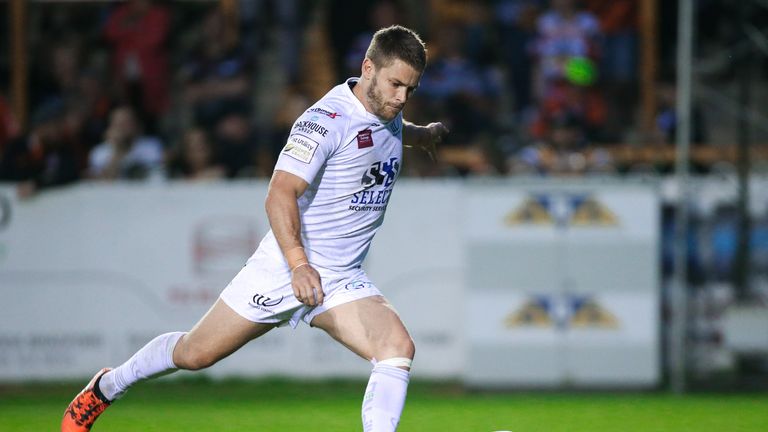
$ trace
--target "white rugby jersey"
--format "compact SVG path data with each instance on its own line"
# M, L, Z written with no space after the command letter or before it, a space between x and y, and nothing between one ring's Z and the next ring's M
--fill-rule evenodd
M274 168L291 173L303 179L310 185L298 201L302 230L302 241L311 265L335 271L344 271L360 266L366 255L373 237L383 221L385 211L402 164L402 112L389 122L384 122L366 109L353 93L350 85L356 83L359 78L352 78L335 87L297 119ZM283 256L271 229L260 245L265 251Z

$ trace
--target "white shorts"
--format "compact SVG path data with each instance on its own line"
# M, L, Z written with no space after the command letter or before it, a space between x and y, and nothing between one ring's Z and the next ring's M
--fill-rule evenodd
M258 250L254 255L221 293L220 297L226 304L240 315L252 322L277 324L279 327L289 323L294 329L302 319L309 325L314 317L334 307L367 297L381 295L380 291L375 286L368 278L364 270L358 268L347 272L333 272L322 269L317 269L321 276L325 297L322 305L313 307L302 304L295 298L292 287L290 270L282 259L277 259Z

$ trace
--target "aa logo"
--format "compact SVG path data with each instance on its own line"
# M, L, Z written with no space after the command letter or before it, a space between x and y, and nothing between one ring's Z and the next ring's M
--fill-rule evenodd
M533 299L528 301L520 308L508 315L505 319L505 326L510 328L526 326L539 327L550 327L554 326L554 321L551 317L546 299Z
M531 195L522 204L507 214L504 219L505 224L509 226L526 225L554 225L563 227L572 226L584 227L605 226L617 226L619 222L618 217L605 205L592 196L584 195Z
M400 164L397 158L390 158L389 162L381 162L383 161L374 162L364 173L361 180L361 183L365 190L375 186L383 186L388 187L392 185L395 181L400 168Z
M555 222L548 208L548 200L545 196L544 199L538 198L528 198L522 205L511 212L505 218L505 223L508 225L534 224L551 225Z
M615 315L591 297L567 295L563 296L537 296L530 299L519 308L513 311L505 317L504 323L507 328L533 327L565 329L570 328L591 328L614 329L619 327L619 322Z
M571 225L578 226L591 226L595 225L606 226L614 226L618 225L618 220L615 214L600 202L590 197L579 201L575 204L573 213L570 219Z

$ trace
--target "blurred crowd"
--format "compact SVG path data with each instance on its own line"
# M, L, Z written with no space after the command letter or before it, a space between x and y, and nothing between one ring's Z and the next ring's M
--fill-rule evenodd
M628 169L615 161L610 146L625 141L637 133L638 51L638 0L523 0L337 1L275 0L190 2L130 0L122 2L85 2L29 3L30 119L22 129L14 119L5 90L0 90L0 179L20 182L20 194L29 195L40 189L84 179L152 181L174 179L199 180L268 177L294 118L335 84L350 76L357 76L368 43L375 29L397 23L412 27L422 34L429 48L429 65L404 115L412 122L444 121L452 131L436 164L420 153L409 154L404 174L414 176L469 175L579 175L624 172ZM661 85L655 140L663 144L674 134L674 85ZM9 77L10 63L7 52L0 61L0 77ZM699 127L697 143L707 139Z
M294 120L334 85L357 74L374 30L397 23L416 29L427 43L430 58L420 85L405 110L405 117L416 124L442 120L451 131L434 162L426 154L406 148L403 176L586 176L667 173L673 165L672 145L677 127L675 74L676 1L656 0L658 54L652 131L639 124L640 0L161 0L93 1L62 0L54 2L27 2L28 118L23 126L13 113L8 86L0 87L0 181L16 181L19 197L29 197L44 189L84 180L152 182L268 178ZM757 64L762 75L750 84L755 100L766 100L767 56L752 59L736 23L742 2L697 0L697 51L712 54L713 61L697 61L697 79L722 91L715 94L720 115L707 115L694 98L691 138L693 145L709 144L714 117L732 115L735 102L724 96L746 63ZM689 236L690 282L699 288L693 312L706 318L693 337L697 347L709 348L717 338L712 316L721 312L722 285L735 271L741 219L730 201L705 214L692 213ZM753 270L768 293L768 211L757 216L749 234ZM662 279L672 281L675 221L672 208L665 207L662 219ZM9 84L13 63L8 20L0 20L0 82ZM693 166L696 170L715 173L734 171L714 152L709 166ZM749 16L756 29L765 27L768 9L758 5ZM768 119L768 109L755 109L750 118ZM9 17L9 2L0 2L0 16ZM627 147L642 151L627 158Z

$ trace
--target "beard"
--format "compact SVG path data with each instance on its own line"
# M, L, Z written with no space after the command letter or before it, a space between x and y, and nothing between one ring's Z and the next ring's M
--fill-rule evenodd
M375 74L372 78L371 83L366 94L369 105L373 111L374 114L384 120L388 121L393 119L401 110L387 104L382 93L378 89L377 78Z

